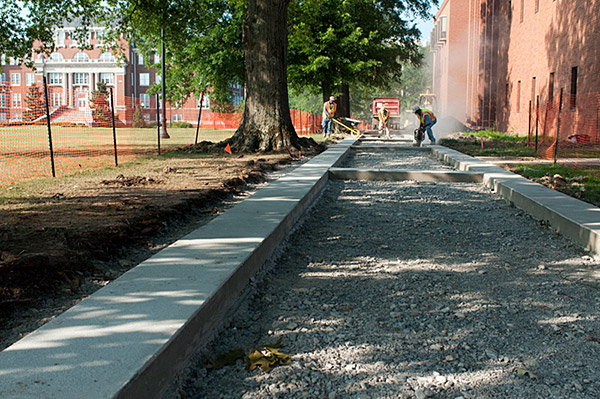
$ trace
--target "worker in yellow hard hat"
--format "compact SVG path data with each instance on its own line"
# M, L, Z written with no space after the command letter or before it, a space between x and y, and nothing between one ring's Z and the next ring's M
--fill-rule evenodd
M378 133L378 137L381 137L382 134L385 129L386 137L388 139L390 138L390 134L388 126L388 122L390 114L390 111L386 109L385 104L379 104L378 109L377 115L379 120Z

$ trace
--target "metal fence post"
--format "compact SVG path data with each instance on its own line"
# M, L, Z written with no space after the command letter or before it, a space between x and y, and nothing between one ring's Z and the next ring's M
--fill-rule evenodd
M562 108L563 100L563 89L562 87L560 91L559 110L558 116L557 131L555 144L554 155L554 164L556 164L557 163L558 145L560 135L561 117Z
M116 129L115 123L114 106L113 88L111 86L110 91L110 96L111 110L112 122L113 140L114 156L115 162L115 166L118 166L117 150Z
M157 130L158 134L157 138L158 154L159 156L161 153L160 143L161 131L160 115L159 112L160 112L159 107L159 95L157 92L156 97L156 112Z
M202 107L204 95L204 92L202 92L200 102L198 115L197 126L195 139L195 143L193 144L197 145L198 143L198 138L200 125L201 121Z
M529 147L531 136L531 116L532 106L532 102L530 99L528 109L528 132L527 141Z
M535 149L537 153L538 144L539 120L539 94L536 99L536 116L535 135Z
M55 168L54 156L53 151L53 146L51 130L50 117L49 104L49 100L47 82L46 76L43 76L44 92L45 96L45 100L46 116L48 133L51 164L52 177L56 177Z

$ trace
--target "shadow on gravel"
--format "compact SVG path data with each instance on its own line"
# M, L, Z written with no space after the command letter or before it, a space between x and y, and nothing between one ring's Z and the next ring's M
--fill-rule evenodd
M412 397L465 398L597 397L600 392L598 373L600 366L600 323L598 319L598 269L584 251L515 208L489 194L481 186L406 182L396 183L332 182L317 207L293 236L286 251L233 318L231 324L210 347L213 354L239 347L247 349L283 338L283 352L292 354L292 365L275 368L270 374L245 371L242 363L206 373L201 360L181 387L182 397L253 397L406 398Z

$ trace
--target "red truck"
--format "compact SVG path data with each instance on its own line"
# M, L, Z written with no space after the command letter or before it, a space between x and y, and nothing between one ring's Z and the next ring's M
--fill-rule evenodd
M393 130L398 130L402 128L400 101L398 98L375 98L372 105L373 127L375 129L377 128L379 121L377 116L378 110L378 106L381 104L385 105L386 109L390 112L388 127Z

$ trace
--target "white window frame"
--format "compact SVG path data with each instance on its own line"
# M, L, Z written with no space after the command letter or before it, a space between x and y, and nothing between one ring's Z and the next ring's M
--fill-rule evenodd
M144 56L142 54L138 53L138 65L144 65Z
M66 47L65 44L66 32L62 30L60 31L58 31L56 37L56 44L58 48L62 48Z
M8 108L8 94L4 93L0 93L0 108Z
M99 61L104 62L114 62L115 60L115 59L114 55L110 52L105 52L101 54L99 58Z
M148 73L140 73L139 76L139 84L140 86L144 86L146 87L150 85L150 74Z
M33 73L26 73L26 86L32 86L34 83L35 85L35 74Z
M54 93L50 93L50 106L55 107L60 107L62 104L62 93L58 92L52 92Z
M74 73L73 76L73 85L88 85L89 83L88 73L83 72L85 73Z
M22 98L21 93L12 93L11 103L12 107L17 109L22 108Z
M4 73L0 73L0 83L5 83L6 81L6 74Z
M107 85L114 85L114 74L112 73L99 73L99 80Z
M48 78L47 76L48 84L51 85L62 85L63 79L63 74L61 73L56 72L52 73L48 73Z
M144 109L149 109L150 107L150 95L146 93L140 93L139 97L140 99L140 107Z
M75 62L89 62L90 59L88 55L85 53L81 51L74 55L73 60Z
M14 86L20 86L21 84L21 73L11 73L10 76L11 85Z

